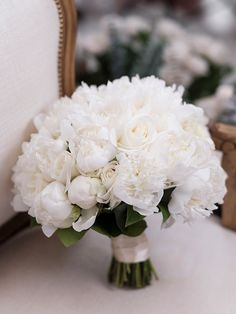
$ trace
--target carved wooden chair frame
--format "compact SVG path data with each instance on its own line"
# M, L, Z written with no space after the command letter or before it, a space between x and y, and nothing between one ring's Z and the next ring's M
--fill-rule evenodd
M59 30L58 55L58 76L59 92L59 96L63 96L66 95L70 96L73 92L75 88L75 49L76 27L76 11L75 7L74 0L53 0L55 3L58 11L59 25L60 29ZM30 219L27 213L19 213L9 221L3 225L0 229L0 244L24 228L30 225Z
M212 137L218 150L222 151L223 154L222 159L222 165L228 176L226 183L227 189L227 193L224 199L224 203L222 206L222 222L224 226L236 231L236 127L234 126L218 123L211 127L211 131Z

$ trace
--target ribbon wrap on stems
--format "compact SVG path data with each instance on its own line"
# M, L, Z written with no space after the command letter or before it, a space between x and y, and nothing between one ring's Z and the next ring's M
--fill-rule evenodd
M148 260L150 256L149 253L149 248L148 241L146 236L143 232L142 234L136 237L132 237L124 235L121 235L112 239L112 243L113 255L118 262L123 263L131 263L129 264L143 262Z

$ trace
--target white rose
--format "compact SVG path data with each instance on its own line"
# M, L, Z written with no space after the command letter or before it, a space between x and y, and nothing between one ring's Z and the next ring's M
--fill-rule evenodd
M78 176L73 180L69 186L68 192L68 196L71 203L74 204L78 205L80 208L85 209L89 209L95 206L96 205L98 196L103 194L106 192L105 188L102 184L101 180L97 179L98 178L93 178L82 176Z
M102 169L100 174L101 180L106 189L109 190L112 186L113 185L117 174L117 170L118 164L116 161L113 161L109 163L103 168Z
M125 124L121 134L117 141L117 147L121 150L139 150L141 149L155 140L156 135L156 131L154 123L151 117L147 116L139 116L141 117L136 117L131 120L126 126Z
M72 220L71 215L73 207L70 202L65 192L65 186L61 183L54 181L46 186L35 201L34 207L30 210L30 214L34 215L38 223L42 225L43 232L48 236L51 236L55 232L57 228L69 228L72 224Z
M77 167L79 171L86 173L92 172L104 166L111 160L115 157L116 153L116 148L112 144L109 138L109 131L105 128L100 128L92 126L93 127L88 127L81 130L80 135L81 139L77 145L78 149L77 158L76 156Z

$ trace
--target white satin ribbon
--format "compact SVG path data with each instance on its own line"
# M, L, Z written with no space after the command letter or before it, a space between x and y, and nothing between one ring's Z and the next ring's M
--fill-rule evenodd
M121 235L112 239L112 243L113 255L118 262L125 263L136 263L143 262L149 259L149 250L148 241L146 236L144 233L136 237L130 237L125 235Z

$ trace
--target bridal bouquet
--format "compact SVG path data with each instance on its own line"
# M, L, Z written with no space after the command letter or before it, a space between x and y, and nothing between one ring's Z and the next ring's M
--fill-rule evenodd
M196 105L202 106L208 116L213 120L218 119L221 114L227 106L229 100L233 94L233 86L221 87L225 79L234 69L229 57L230 53L224 43L209 36L189 31L172 19L161 18L153 22L138 16L123 17L116 15L108 15L103 17L97 27L87 30L81 27L78 34L78 50L77 54L78 68L78 83L84 81L90 84L100 85L124 75L131 77L137 74L141 77L152 75L158 76L170 84L184 85L185 89L184 99Z
M149 284L155 272L150 259L147 240L144 233L147 226L145 217L160 213L163 217L163 227L170 226L177 221L188 222L198 218L209 216L216 207L216 203L222 203L226 191L225 184L226 175L222 168L206 126L207 121L201 109L182 101L183 88L167 87L165 82L154 77L143 78L135 77L131 79L123 77L100 87L81 85L70 98L65 97L56 102L48 113L38 115L33 121L38 132L32 134L30 141L23 144L23 151L14 168L13 180L15 185L13 204L16 211L26 211L42 228L43 233L48 237L56 234L67 247L83 237L90 228L109 237L112 242L113 256L109 273L109 280L119 286L143 287Z

